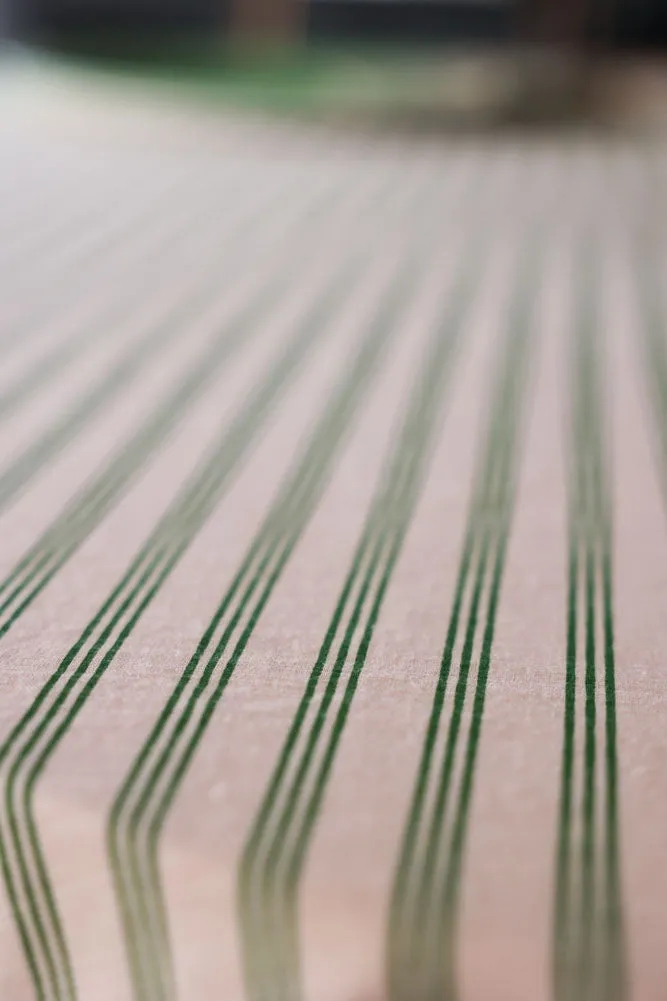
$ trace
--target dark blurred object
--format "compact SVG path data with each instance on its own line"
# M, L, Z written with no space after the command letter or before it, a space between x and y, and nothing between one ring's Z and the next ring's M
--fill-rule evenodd
M140 37L149 40L158 36L198 35L204 38L207 34L216 33L227 24L230 0L0 0L6 7L6 20L14 37L26 42L67 43L71 38L84 37L103 48L105 41L132 40Z
M0 0L0 25L3 31L28 41L51 40L65 43L74 35L85 35L102 45L110 39L187 34L205 40L241 37L246 41L272 39L281 42L304 38L309 40L410 43L511 43L517 40L540 44L600 44L617 49L666 47L667 43L667 3L663 0L307 0L107 0Z
M294 42L301 34L304 26L305 4L299 0L231 0L230 30L235 40L241 44L251 44L264 41L275 44Z

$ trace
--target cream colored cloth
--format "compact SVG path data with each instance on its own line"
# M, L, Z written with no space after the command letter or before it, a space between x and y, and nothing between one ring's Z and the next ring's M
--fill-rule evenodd
M9 1001L560 1001L659 1001L667 987L667 817L665 667L667 407L663 149L620 139L369 139L230 120L188 122L155 107L123 116L91 100L88 131L65 100L40 94L9 112L0 127L0 352L0 783L0 998Z

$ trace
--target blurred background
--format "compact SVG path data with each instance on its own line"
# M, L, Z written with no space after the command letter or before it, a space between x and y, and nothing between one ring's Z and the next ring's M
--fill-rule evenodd
M595 43L618 50L659 48L667 43L667 5L661 0L307 0L107 0L0 0L3 28L7 35L29 41L72 42L75 35L95 34L100 44L105 33L134 38L141 33L149 40L175 33L224 38L242 35L248 40L280 40L396 42L429 43L497 43L541 41L547 43Z
M648 95L659 93L655 108L663 103L661 56L667 48L667 4L662 0L0 0L0 31L5 41L95 61L98 68L128 71L134 69L204 86L218 95L319 113L365 109L370 101L374 113L406 111L434 116L445 123L454 118L485 115L548 116L555 113L618 111L617 105L652 103Z

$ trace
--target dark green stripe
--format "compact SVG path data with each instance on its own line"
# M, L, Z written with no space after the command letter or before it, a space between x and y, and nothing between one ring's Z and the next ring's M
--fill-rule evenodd
M357 355L322 416L309 447L280 492L230 588L152 732L141 751L115 803L111 818L110 851L126 927L126 939L135 966L135 993L138 998L166 998L173 993L167 925L158 867L158 841L167 813L187 769L261 613L294 548L314 510L347 426L368 392L368 384L389 347L389 334L395 331L395 320L414 276L403 274L384 303ZM242 582L245 588L223 634L185 704L176 715L182 699L221 622L231 614L234 600ZM212 691L206 691L218 663L225 654L233 632L253 598L254 602L245 627ZM172 732L146 776L141 773L169 723ZM194 732L188 737L183 733L201 699L205 697ZM133 794L136 801L122 831L122 814ZM141 958L136 954L141 949L149 956L143 958L150 971L145 975L140 972ZM148 827L140 841L140 826L148 814ZM159 789L157 784L166 772L169 781ZM151 935L151 924L159 929Z
M570 917L571 911L571 843L570 831L573 813L575 744L576 706L576 683L578 583L579 578L578 561L578 546L576 539L570 538L567 608L567 632L562 763L555 896L553 963L554 999L565 997L564 981L572 974L569 968L569 957L572 950Z
M607 961L602 972L600 997L606 1001L625 1001L629 994L629 984L621 873L619 823L619 795L615 667L613 619L611 555L607 550L602 558L605 658L606 783L605 788L605 905L603 919L605 925L604 934L607 945Z
M553 994L555 1001L622 1001L627 997L626 952L623 927L618 829L618 780L611 546L611 514L606 449L605 358L600 341L602 332L596 310L599 276L591 264L599 258L599 248L584 240L576 292L576 322L573 326L572 373L572 460L570 491L570 561L567 619L567 651L561 803L557 843L553 971ZM584 661L584 731L579 846L575 845L573 823L576 695L576 628L579 600L585 628ZM602 626L605 682L605 757L597 755L598 711L597 675L600 657L595 630ZM606 808L601 812L595 803L602 792ZM598 780L600 769L605 770L601 789Z
M456 937L463 858L490 665L496 616L512 517L523 411L535 333L534 313L539 284L536 278L541 256L531 238L523 251L517 286L492 397L468 525L466 530L440 671L396 871L389 918L387 954L388 993L392 1001L450 999L458 997L456 966ZM453 767L462 729L475 641L480 628L482 603L486 605L479 665L458 793L454 804ZM434 776L438 738L442 730L445 698L455 661L455 649L467 594L468 608L452 706L432 805L428 805L428 789ZM451 839L444 838L443 827L447 814L453 810Z
M306 854L383 601L409 525L428 464L438 416L460 338L462 321L476 282L480 262L475 252L465 261L444 316L432 340L395 447L392 451L322 646L246 844L239 875L239 903L248 996L253 1001L295 999L300 996L297 922L298 888ZM296 773L288 782L288 769L341 626L344 630L315 719L308 733L304 749L295 762ZM334 715L327 739L325 729L335 694L351 657L350 668L340 707ZM326 739L319 766L314 758L322 737ZM353 640L358 626L363 631L353 653Z

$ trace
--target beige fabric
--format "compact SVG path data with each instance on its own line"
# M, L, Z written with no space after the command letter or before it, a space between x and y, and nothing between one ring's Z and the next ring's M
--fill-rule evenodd
M664 499L666 405L662 216L663 149L591 138L406 141L338 137L275 129L264 144L259 124L186 128L153 110L142 129L114 127L114 140L84 135L65 105L39 94L33 125L17 109L1 126L2 290L0 400L0 630L0 716L4 889L0 899L0 997L5 1001L164 1001L381 1001L520 1001L664 997L667 820L664 667L667 548ZM289 906L256 890L269 871L265 855L241 859L369 518L385 549L397 546L374 629L316 810L296 888L299 964L289 959ZM114 878L112 807L137 757L268 516L278 546L294 541L169 805L157 849L169 935L163 936L149 876L143 891L130 862L151 866L140 836L127 835ZM435 843L441 855L425 886L447 893L447 852L476 720L480 723L458 887L439 917L412 911L404 892L404 927L391 938L391 898L470 523L477 548L503 564L486 688L483 643L492 578L485 577L448 803ZM574 531L583 563L594 562L595 652L586 658L586 591L578 599L569 909L557 948L558 845L566 698L569 539ZM126 637L84 661L76 645L149 540L149 560L175 559ZM463 634L474 589L468 585L426 800L432 806L465 651ZM369 611L365 605L313 761L321 764ZM607 532L609 528L616 683L611 689L603 595ZM34 544L41 543L26 606L11 591ZM315 724L341 636L339 632L305 721ZM220 678L243 627L232 623L230 644L210 683ZM292 780L307 744L303 730L287 763ZM55 553L63 556L38 594L30 591ZM249 870L255 882L253 927L242 885ZM265 853L277 844L278 813L263 832ZM281 816L296 824L305 801L296 798ZM203 471L205 489L177 508ZM134 918L120 909L124 894L134 894ZM86 494L103 474L106 493ZM589 787L584 764L597 751Z

